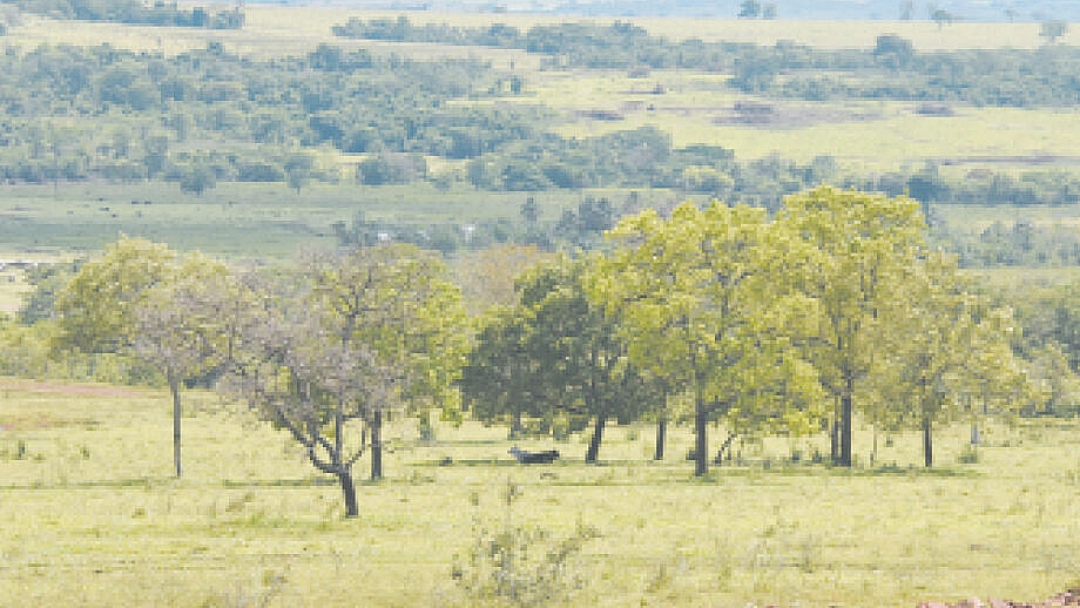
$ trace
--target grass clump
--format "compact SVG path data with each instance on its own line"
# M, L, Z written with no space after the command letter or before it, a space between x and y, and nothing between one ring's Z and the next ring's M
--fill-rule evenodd
M600 535L597 529L579 522L572 533L563 537L546 527L517 525L513 523L513 505L523 494L521 487L508 479L502 495L506 507L502 526L492 531L477 519L474 542L466 558L456 556L451 575L472 599L508 606L537 606L568 600L587 583L580 557L586 543ZM474 505L479 505L478 495L471 498Z

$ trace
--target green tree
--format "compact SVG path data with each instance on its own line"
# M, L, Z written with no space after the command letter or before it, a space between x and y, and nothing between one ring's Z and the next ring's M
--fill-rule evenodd
M518 437L525 433L524 416L551 418L541 409L543 389L539 384L539 375L535 368L538 362L527 349L532 329L527 310L515 307L493 307L480 322L480 328L472 348L469 352L460 382L463 404L474 417L487 423L506 422L510 429L510 437Z
M314 159L310 154L304 153L297 153L289 156L284 163L284 169L288 186L299 194L302 188L310 182L312 170L314 166Z
M532 329L527 347L535 359L533 370L539 377L541 399L553 410L561 410L572 419L592 420L593 430L585 460L592 463L597 460L604 430L610 418L625 425L637 419L657 397L657 393L636 366L629 361L627 339L618 331L619 321L600 304L590 302L585 291L585 275L589 270L587 261L572 262L565 257L553 264L538 266L521 279L521 305L529 310Z
M1041 23L1040 30L1040 36L1046 39L1048 44L1053 44L1060 38L1066 35L1069 30L1069 26L1068 22L1061 20L1049 20Z
M852 465L852 435L855 406L853 402L857 387L870 373L876 356L881 355L882 337L889 330L890 318L899 314L898 303L903 301L907 271L922 250L925 228L917 202L906 197L890 198L880 195L821 187L803 194L788 197L778 219L792 237L814 252L795 279L799 289L819 304L821 311L820 326L808 350L826 391L834 399L833 456L836 464L847 467Z
M122 237L119 241L106 246L103 257L85 263L56 298L56 310L61 330L60 345L73 347L84 352L119 352L131 344L136 336L135 310L147 296L149 289L168 280L174 270L177 254L164 245L141 238Z
M816 315L813 302L788 288L792 278L786 275L786 237L773 233L764 210L715 202L703 211L690 203L682 204L666 222L651 209L621 222L611 234L618 247L595 273L590 292L623 320L622 329L632 338L629 349L630 361L692 396L695 437L695 476L707 474L707 431L710 421L722 417L739 433L772 427L794 431L811 429L819 413L820 389L813 369L798 356L799 337L809 330Z
M173 399L174 464L177 477L181 477L181 383L206 370L224 348L225 335L219 331L221 289L227 275L225 267L195 253L179 261L176 254L165 246L143 239L126 237L107 247L103 257L84 264L57 297L56 306L60 332L56 345L90 353L116 353L135 356L155 366L167 379Z
M935 255L923 263L918 264L905 282L906 312L890 333L885 334L886 339L892 339L886 359L888 365L899 373L898 387L907 398L902 400L923 434L924 466L931 467L933 463L933 424L949 417L958 402L957 397L962 390L966 362L976 344L975 336L976 324L970 313L971 305L958 279L955 266L941 255Z
M181 178L180 183L180 188L182 192L190 193L198 195L203 194L206 190L213 189L216 185L216 175L212 167L208 166L207 164L199 163L187 169Z
M761 14L762 8L761 3L757 0L743 0L740 5L740 9L738 15L739 18L746 18L753 19L759 17Z
M925 467L933 466L933 427L937 424L967 417L973 421L986 414L990 400L1001 399L1012 412L1031 394L1031 388L1011 349L1010 342L1015 329L1008 310L990 308L961 276L954 256L932 252L915 262L905 286L903 309L892 330L884 336L888 349L882 360L882 374L891 384L887 394L895 407L903 408L897 415L922 431ZM973 397L980 398L982 407L975 401Z
M959 18L949 11L939 7L935 4L930 4L927 8L930 18L941 28L946 24L950 25Z

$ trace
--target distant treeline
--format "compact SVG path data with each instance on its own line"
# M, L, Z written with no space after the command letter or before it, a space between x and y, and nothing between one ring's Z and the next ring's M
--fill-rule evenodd
M609 26L580 23L535 26L525 31L501 24L478 28L458 27L441 24L413 25L405 16L395 19L351 20L332 29L335 35L349 38L511 48L547 55L546 66L638 70L679 68L731 74L730 86L742 91L811 100L850 99L886 99L912 101L959 102L989 106L1021 107L1038 106L1071 106L1080 102L1080 48L1051 45L1035 50L1008 49L943 52L917 52L910 41L895 35L880 36L874 49L823 50L784 41L771 46L689 39L677 42L658 37L631 23L618 21Z
M245 16L239 7L233 9L214 12L199 6L188 9L180 9L176 3L157 0L152 4L145 4L139 0L0 0L4 4L16 6L22 11L40 14L58 18L91 21L115 22L129 24L207 28L216 29L239 29L243 27Z
M738 161L731 150L718 146L674 147L668 134L651 126L586 138L565 137L552 133L553 119L541 106L474 102L513 95L522 82L477 60L412 61L323 45L305 57L258 61L229 54L217 43L207 48L173 57L126 51L107 46L88 48L43 46L26 54L10 53L0 56L0 179L36 183L92 179L127 181L162 179L178 182L187 190L200 192L220 181L285 182L298 190L311 180L375 185L429 181L444 187L460 181L487 190L536 192L551 189L618 188L654 188L740 201L775 209L783 196L826 182L895 194L906 192L927 203L1057 204L1077 201L1080 181L1070 175L1033 172L1018 177L985 170L951 182L930 168L868 177L845 176L829 156L802 163L775 156L749 161ZM319 163L320 149L358 156L353 174L343 173L337 162ZM429 158L453 160L440 172L429 171Z

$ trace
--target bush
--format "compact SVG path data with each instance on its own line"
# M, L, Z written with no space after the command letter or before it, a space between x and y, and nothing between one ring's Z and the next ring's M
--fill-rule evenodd
M510 524L513 503L522 496L521 488L508 479L503 495L507 512L500 530L489 530L477 521L475 540L470 552L464 559L456 555L452 576L469 595L478 600L505 603L516 606L537 606L570 599L573 594L585 586L585 581L578 558L585 544L600 535L596 529L579 522L574 532L562 539L548 529L537 527L515 526ZM479 497L474 494L472 501L474 505L479 505Z

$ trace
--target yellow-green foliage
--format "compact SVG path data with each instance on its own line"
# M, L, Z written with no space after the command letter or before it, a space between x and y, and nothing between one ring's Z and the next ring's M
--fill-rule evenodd
M418 443L413 422L391 424L386 482L358 487L360 518L344 521L339 487L315 474L298 447L282 433L239 413L228 413L215 395L192 393L185 428L186 477L172 479L170 409L167 393L0 380L0 596L4 606L80 605L269 606L471 606L479 603L452 579L456 556L467 556L484 529L501 530L508 517L515 528L546 530L556 540L590 529L572 574L586 583L567 605L614 606L913 606L921 599L959 600L977 595L1030 600L1051 596L1080 578L1080 462L1073 447L1080 425L1073 422L984 427L977 460L969 456L967 426L941 430L939 457L943 469L922 473L918 435L879 436L876 465L868 464L874 439L869 429L855 435L858 466L850 473L807 464L827 439L734 444L735 461L718 468L708 481L691 481L692 465L681 458L692 443L689 428L674 428L666 462L653 463L651 428L610 429L603 450L609 460L597 466L583 465L584 439L556 444L564 459L550 467L522 467L511 461L504 428L438 428L435 443ZM522 493L508 510L501 494L510 480Z

